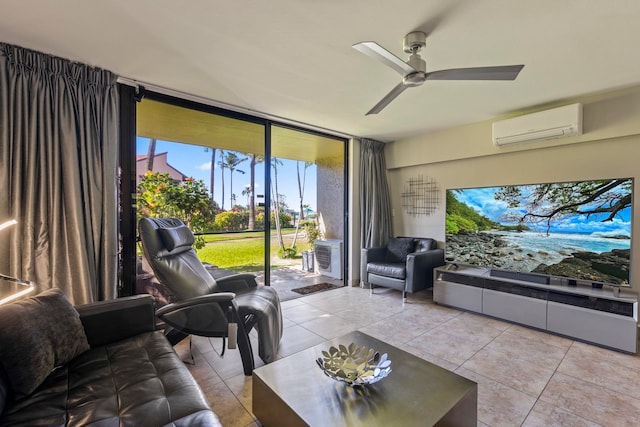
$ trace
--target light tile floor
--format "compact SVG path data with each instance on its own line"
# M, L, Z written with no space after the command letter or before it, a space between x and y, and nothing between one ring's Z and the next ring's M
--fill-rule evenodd
M640 426L640 357L616 352L494 319L434 304L429 290L411 295L406 303L402 304L400 292L376 288L374 296L367 290L353 286L314 294L282 303L285 325L284 334L279 351L279 357L284 357L354 330L362 331L479 383L478 408L478 426ZM193 348L196 364L189 367L208 398L212 407L226 427L260 426L251 413L251 377L245 377L237 350L227 350L223 359L219 355L222 340L193 337ZM185 341L175 348L184 360L188 360L189 343ZM252 345L257 348L256 335L252 333ZM263 364L256 355L257 366Z

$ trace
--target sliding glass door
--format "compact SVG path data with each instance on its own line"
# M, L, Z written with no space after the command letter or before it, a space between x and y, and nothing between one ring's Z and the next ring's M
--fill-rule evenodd
M344 141L280 125L272 125L271 130L271 209L275 217L275 238L280 258L291 262L280 261L280 269L302 269L305 276L314 275L322 275L339 281L343 279L344 262L341 249L326 255L315 251L315 240L328 240L340 247L344 246L345 226L344 218L345 180L345 146ZM276 270L274 276L284 278L291 277L300 278L290 274L278 275ZM317 282L324 281L324 278L318 278Z
M265 249L264 202L260 202L264 186L264 125L143 98L138 105L137 112L136 171L137 217L149 216L153 217L172 216L180 218L196 235L195 248L199 258L205 263L212 274L251 273L262 275L264 271Z
M323 237L343 240L345 231L344 216L345 140L282 125L260 118L219 109L154 93L148 93L135 107L135 158L133 189L136 220L144 216L160 217L173 216L181 218L196 235L196 249L198 256L214 274L249 273L257 275L260 283L270 285L273 276L283 272L298 272L303 270L302 253L313 249L313 237ZM137 264L133 293L138 293L146 286L151 272L142 256L141 248L136 246ZM314 266L304 265L307 272L317 274Z

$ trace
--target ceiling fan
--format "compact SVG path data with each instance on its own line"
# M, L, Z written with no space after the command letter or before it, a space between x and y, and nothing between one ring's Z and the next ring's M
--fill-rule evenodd
M403 38L404 52L411 54L407 63L373 41L367 41L354 44L352 47L368 56L378 60L397 71L403 76L403 80L369 111L365 115L377 114L406 89L410 87L420 86L427 80L515 80L524 65L515 65L450 69L431 72L426 72L426 62L420 57L419 53L426 44L426 34L420 30L408 34Z

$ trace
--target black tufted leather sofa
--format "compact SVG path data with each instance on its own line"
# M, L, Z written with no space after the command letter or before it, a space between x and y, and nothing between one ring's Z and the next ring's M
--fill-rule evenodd
M361 252L361 279L365 287L369 287L373 291L375 286L387 287L402 291L404 300L406 293L413 293L433 286L433 268L444 265L444 250L437 247L437 243L434 239L428 238L400 237L390 239L386 247L363 248Z
M32 394L18 399L14 398L5 372L0 368L0 426L178 426L221 426L196 382L161 332L155 330L154 299L147 294L75 307L77 308L91 348L65 365L54 370L49 376Z

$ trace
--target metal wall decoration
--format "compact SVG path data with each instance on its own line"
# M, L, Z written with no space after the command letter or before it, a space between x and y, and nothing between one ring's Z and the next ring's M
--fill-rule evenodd
M437 184L433 178L425 177L420 175L417 177L411 177L405 182L404 189L401 195L403 208L406 213L413 216L424 215L429 215L437 209L439 193Z

